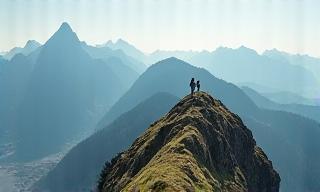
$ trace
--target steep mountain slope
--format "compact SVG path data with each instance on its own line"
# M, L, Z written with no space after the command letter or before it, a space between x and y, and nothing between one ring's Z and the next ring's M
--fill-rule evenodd
M92 59L83 49L77 36L67 23L63 23L59 29L42 47L35 64L34 65L31 77L28 83L26 92L19 108L17 120L17 136L18 140L16 157L19 159L31 159L55 152L61 148L66 142L89 133L101 114L106 110L122 95L125 90L121 84L119 79L108 65L101 61Z
M171 111L158 121L151 125L142 136L137 139L128 150L120 154L113 160L111 164L107 164L102 174L102 179L99 186L101 191L222 191L263 191L268 192L275 191L279 191L280 177L272 167L271 163L267 158L263 151L256 144L251 133L242 122L238 116L230 112L221 102L202 92L197 92L194 97L188 95L174 107Z
M88 191L94 188L99 173L103 166L105 161L110 159L119 152L125 149L154 121L159 118L173 106L178 100L178 98L166 93L157 93L141 103L133 109L122 115L106 128L99 131L73 148L59 163L51 172L34 186L33 191L57 191L61 192L82 191Z
M312 97L317 93L319 85L313 73L304 67L290 64L289 62L276 60L266 56L260 55L254 50L242 46L237 49L233 49L221 47L212 52L203 52L198 54L189 60L187 61L197 66L201 66L206 68L215 76L234 83L242 83L253 82L263 86L267 86L284 91L288 91Z
M320 190L320 182L316 182L320 175L320 169L309 168L313 167L317 168L320 160L320 151L315 149L316 146L320 146L320 125L316 122L298 115L286 112L262 109L258 108L242 90L235 86L222 80L216 78L206 71L192 66L180 60L174 58L170 58L162 61L152 66L143 74L139 78L126 94L116 103L100 122L100 126L105 126L113 118L124 112L129 110L134 106L142 99L158 91L164 91L181 97L189 92L189 83L191 76L201 81L202 89L212 94L217 98L223 101L227 107L238 114L246 123L250 128L258 142L266 152L273 160L274 164L282 178L281 190L290 192L311 191ZM309 180L305 180L303 175L308 175Z
M240 112L249 113L255 113L255 104L237 87L232 84L226 82L216 78L207 71L203 69L194 67L184 61L174 58L168 58L157 63L148 68L146 72L142 74L125 95L121 97L119 101L115 104L99 123L98 128L103 127L119 116L122 113L131 109L138 103L155 93L160 91L172 93L174 95L181 97L186 94L191 77L194 77L202 82L202 87L210 93L213 93L220 99L230 108L238 113ZM246 106L252 106L248 110ZM238 99L242 102L237 102ZM237 100L234 99L235 96Z
M242 89L255 103L257 105L262 108L274 110L285 111L297 114L314 120L314 121L318 121L320 124L320 106L316 106L297 104L280 104L272 101L265 97L261 95L257 92L247 87L242 87Z
M19 47L16 47L12 49L7 53L4 56L5 59L10 60L17 54L19 54L19 53L24 55L27 56L41 46L41 44L34 40L31 40L27 41L27 42L23 48Z

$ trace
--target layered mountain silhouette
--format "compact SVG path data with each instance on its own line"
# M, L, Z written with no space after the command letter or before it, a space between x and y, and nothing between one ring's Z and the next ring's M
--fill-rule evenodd
M226 106L239 115L250 128L259 145L265 150L268 155L273 161L282 179L281 185L281 189L285 191L307 191L320 189L319 185L316 178L320 175L319 169L311 168L320 166L316 162L320 161L320 152L315 148L320 145L319 139L320 135L319 123L304 117L291 113L282 111L259 108L241 89L232 84L216 78L207 71L203 69L195 67L185 62L175 58L169 58L151 66L138 79L133 85L107 113L98 125L98 129L104 127L125 112L131 109L144 99L159 91L167 92L178 97L182 97L188 93L190 77L194 77L201 81L202 89L211 94L223 102Z
M27 56L21 54L17 54L9 61L6 60L5 62L1 64L0 75L0 85L1 89L0 94L0 140L0 144L11 142L16 139L15 133L16 135L17 119L17 111L19 110L19 106L23 99L25 95L27 88L28 83L35 65L37 57L39 53L39 49Z
M67 23L63 23L59 29L42 47L33 70L31 78L24 98L19 109L18 120L18 133L19 142L17 145L17 154L20 159L28 159L45 155L58 150L66 141L88 132L97 118L96 114L98 109L97 104L100 108L105 109L112 105L125 90L120 84L119 77L114 74L110 67L101 61L92 59L83 49L77 36ZM108 87L106 82L112 82ZM111 91L111 87L117 88Z
M5 59L9 60L13 58L16 54L20 54L19 53L24 55L27 56L41 46L42 45L38 42L34 40L31 40L27 41L27 42L24 47L16 47L12 49L7 53L4 56Z
M146 56L143 52L136 48L134 46L127 42L122 39L119 39L115 42L114 42L110 40L106 43L105 44L100 46L101 47L108 47L113 50L121 50L127 55L131 57L136 59L137 60L144 62L146 60Z
M317 78L319 82L320 80L320 78L318 74L320 73L320 59L318 58L312 57L308 55L295 54L291 54L275 49L271 49L273 50L267 50L262 54L264 55L275 60L284 62L288 62L292 64L297 66L301 66L307 69L313 73L316 79Z
M296 65L293 65L287 61L283 60L282 61L273 59L264 55L260 55L254 50L241 46L240 48L236 49L221 47L212 52L202 52L190 59L189 62L195 65L204 67L210 71L214 75L227 81L234 83L240 83L253 82L263 86L267 86L284 91L288 91L312 97L317 93L317 87L319 87L319 83L312 72L304 67Z
M111 164L107 164L102 173L102 178L99 185L99 191L267 191L279 191L280 178L265 154L256 144L250 131L242 122L240 118L231 112L219 101L214 99L206 93L198 92L193 98L191 95L187 96L174 107L162 118L151 125L132 145L129 149L118 155L112 160Z
M173 57L186 61L188 61L193 57L200 53L201 52L193 51L177 51L179 50L173 51L157 50L148 55L146 62L147 63L152 64L168 58Z
M315 97L320 94L318 88L320 85L320 80L317 75L320 71L320 60L306 55L294 55L284 52L279 51L275 49L266 51L262 54L258 54L255 50L242 46L236 49L233 49L225 47L220 47L213 51L172 51L158 50L150 54L146 54L143 56L141 51L123 40L120 40L115 43L108 41L109 47L123 50L125 52L129 49L135 51L128 51L138 53L140 54L131 54L135 59L144 58L141 61L147 64L152 64L170 57L175 57L181 59L199 67L204 67L217 77L236 84L245 83L256 83L262 86L271 88L275 90L290 92L306 97ZM134 57L134 55L141 55L138 57ZM249 73L253 71L256 73Z
M2 91L0 93L1 99L0 120L1 134L1 142L9 142L15 144L15 153L9 160L29 160L42 157L48 154L59 151L68 142L75 142L84 136L90 134L94 130L94 126L101 117L119 98L132 84L138 76L138 73L129 66L128 56L124 55L119 55L124 59L119 59L116 55L118 52L110 50L110 54L115 55L107 59L96 59L90 56L71 28L67 23L63 23L60 27L46 43L32 52L27 56L21 53L16 54L10 61L4 62L1 69L0 84Z
M154 121L161 117L165 113L178 101L178 98L166 93L156 93L156 94L147 99L128 112L122 115L107 127L99 131L80 143L71 150L46 177L42 179L33 187L33 191L57 191L61 192L82 191L88 191L94 188L96 184L98 176L106 160L109 160L119 152L129 147L132 142Z
M313 121L318 121L319 124L320 122L320 118L319 120L320 114L320 106L305 105L299 104L281 104L274 102L263 96L254 90L248 87L242 87L242 89L258 106L267 109L291 112L299 115L315 120Z
M180 97L184 96L186 93L188 83L192 77L196 77L203 82L203 87L205 87L207 91L214 94L224 102L228 107L237 112L252 113L256 110L254 107L247 109L247 106L254 106L254 103L236 86L216 78L204 69L195 67L179 59L173 57L161 61L148 68L146 72L141 75L133 85L128 92L123 95L98 124L98 128L104 127L111 122L121 114L127 111L148 97L160 91L167 92ZM234 98L235 94L242 102L237 102Z
M112 57L116 57L122 61L123 63L124 64L133 70L137 73L140 74L145 71L145 70L147 67L142 61L138 60L131 56L126 54L122 49L112 49L107 46L97 47L90 46L84 43L83 42L83 47L89 54L92 58L106 60Z
M320 102L318 102L316 98L309 98L303 97L299 95L295 94L291 92L282 91L274 92L264 92L262 89L262 92L257 91L262 95L271 100L278 103L285 104L298 104L309 105L313 105L320 106Z

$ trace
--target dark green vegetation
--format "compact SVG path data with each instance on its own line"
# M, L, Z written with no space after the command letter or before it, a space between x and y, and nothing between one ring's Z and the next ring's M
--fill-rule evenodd
M128 112L122 115L112 123L80 143L69 152L49 174L38 182L34 187L33 191L52 191L67 192L88 191L94 187L98 179L98 176L106 160L109 160L119 152L129 147L132 142L154 121L166 113L178 100L178 98L166 93L157 93L141 103Z
M256 144L250 131L247 129L238 116L230 112L221 102L202 92L197 92L194 97L188 95L174 107L162 118L151 125L132 145L129 149L122 153L112 160L111 164L107 164L103 173L104 178L100 179L99 190L104 192L115 191L231 191L235 192L246 191L256 191L275 192L279 191L280 178L263 152Z

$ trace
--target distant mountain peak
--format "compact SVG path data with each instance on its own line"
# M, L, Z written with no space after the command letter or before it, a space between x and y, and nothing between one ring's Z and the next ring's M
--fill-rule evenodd
M25 45L24 48L36 48L41 46L42 45L38 42L34 40L28 40Z
M223 52L221 53L226 52L239 52L244 53L257 55L258 53L253 49L247 47L243 45L241 45L241 46L235 49L233 48L225 47L221 46L217 48L214 52L218 53L221 52L219 53Z
M244 46L245 45L241 45L238 49L240 51L245 52L251 54L258 54L255 50Z
M71 27L67 22L63 22L59 28L58 31L64 31L73 32L72 28Z
M271 163L267 158L261 148L257 147L251 133L242 122L238 116L232 113L219 101L214 99L209 95L203 92L197 92L193 97L189 95L185 97L162 118L154 123L134 142L130 148L116 157L109 163L101 174L104 178L99 185L100 191L138 191L142 190L149 191L250 191L262 191L275 192L279 191L279 186L280 178L277 172L273 168Z
M124 44L129 45L131 43L129 43L121 38L120 38L116 41L116 45L117 43L121 43Z
M121 50L127 55L140 61L142 61L146 58L145 57L144 53L128 42L120 38L114 42L110 40L102 46L96 46L99 47L108 47L113 50Z
M45 45L52 44L59 44L62 46L71 45L75 43L81 43L78 38L76 34L72 29L68 23L67 22L63 22L59 28L53 35L45 44Z

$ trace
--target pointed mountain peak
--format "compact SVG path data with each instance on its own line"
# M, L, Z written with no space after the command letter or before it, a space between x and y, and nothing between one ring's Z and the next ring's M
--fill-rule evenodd
M136 140L129 149L115 157L110 163L106 163L105 168L101 174L101 178L98 186L99 190L104 192L111 191L229 191L267 191L274 192L279 191L279 185L280 179L278 174L273 168L271 163L262 150L257 146L250 130L244 125L239 117L231 112L218 100L203 92L196 92L193 96L189 95L185 97L177 104L162 118L154 123Z
M259 54L253 49L249 48L242 45L242 46L239 47L238 50L244 52L252 54Z
M25 45L24 48L36 48L41 46L42 45L38 42L34 40L28 40Z
M47 44L58 44L62 46L68 45L72 45L76 43L80 45L80 42L75 32L74 33L72 29L70 26L67 22L63 22L65 23L62 23L58 30L54 33L52 37L44 44L47 46L49 45Z
M120 38L116 41L115 45L116 44L121 44L130 45L128 42Z
M72 28L71 27L67 22L63 22L59 28L58 31L73 32Z

